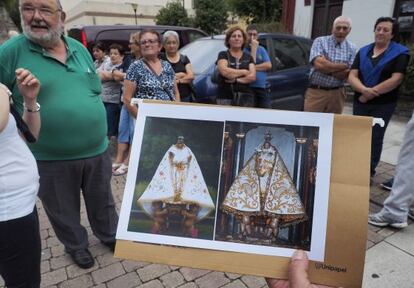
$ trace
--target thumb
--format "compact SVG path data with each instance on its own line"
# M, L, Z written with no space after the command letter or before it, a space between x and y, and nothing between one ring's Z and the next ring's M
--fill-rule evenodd
M305 252L301 250L296 250L292 257L292 259L289 268L289 277L291 285L291 288L303 288L310 287L310 282L308 278L308 273L307 273L309 261L306 252Z

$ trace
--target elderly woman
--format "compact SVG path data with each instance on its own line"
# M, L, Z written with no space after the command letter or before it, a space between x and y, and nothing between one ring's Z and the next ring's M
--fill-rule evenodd
M113 136L117 136L118 132L118 128L120 109L120 97L122 84L114 79L113 72L119 68L122 64L124 52L122 46L116 43L109 46L109 56L110 60L103 63L97 70L97 71L102 83L102 91L101 96L106 110L108 131L107 134L109 138Z
M194 78L194 76L189 58L185 55L181 55L178 50L180 44L179 40L179 36L177 32L173 31L168 31L163 34L163 46L165 50L165 54L161 54L161 59L165 60L170 63L175 73L177 83L181 99L181 101L186 102L193 102L193 89L191 85Z
M0 180L0 267L0 275L4 279L6 287L40 287L40 270L41 248L37 210L35 205L39 186L39 176L35 159L18 132L16 121L10 112L9 100L11 93L7 87L0 84ZM31 132L36 138L39 133L40 127L40 107L36 101L40 86L38 81L28 70L16 69L16 84L24 100L24 106L23 119Z
M398 35L398 24L393 18L387 17L379 17L374 26L375 42L361 48L357 54L351 69L348 80L355 91L353 109L354 115L369 116L381 118L385 121L385 127L380 127L377 125L373 127L371 149L371 176L375 175L375 170L380 159L385 131L392 115L396 107L399 87L403 80L406 69L409 61L408 48L393 41Z
M227 30L225 37L225 44L228 50L219 52L217 61L216 63L222 79L219 82L219 93L217 101L217 104L226 105L255 106L252 92L249 85L252 82L256 79L255 63L251 55L242 51L248 43L247 33L239 26L234 26Z
M95 44L92 49L93 53L93 58L95 59L94 64L96 69L100 68L102 66L104 62L109 61L109 58L106 54L104 45L100 42L99 42Z
M159 59L159 55L161 48L161 37L159 33L153 30L144 30L140 33L138 42L140 46L140 51L142 58L134 62L128 69L124 83L124 104L135 119L137 115L137 109L136 105L131 105L130 101L133 97L143 99L152 99L170 101L180 101L180 96L175 78L175 74L170 64L166 61Z

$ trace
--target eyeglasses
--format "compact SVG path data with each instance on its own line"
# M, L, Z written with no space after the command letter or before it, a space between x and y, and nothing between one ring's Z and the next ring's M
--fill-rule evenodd
M152 44L158 43L160 42L156 39L150 39L146 40L142 40L138 43L143 46L147 44L154 45Z
M38 8L31 6L22 6L21 9L22 14L23 14L26 16L33 17L36 11L37 10L40 16L45 17L50 17L54 15L55 13L63 11L60 9L54 10L50 8L46 8L40 7L42 8Z

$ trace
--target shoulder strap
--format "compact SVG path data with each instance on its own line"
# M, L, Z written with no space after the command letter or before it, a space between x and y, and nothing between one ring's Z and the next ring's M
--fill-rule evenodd
M15 118L16 124L17 127L22 134L26 140L27 142L32 143L36 142L36 139L31 132L27 125L24 121L20 115L16 110L12 104L10 104L10 112L13 116Z

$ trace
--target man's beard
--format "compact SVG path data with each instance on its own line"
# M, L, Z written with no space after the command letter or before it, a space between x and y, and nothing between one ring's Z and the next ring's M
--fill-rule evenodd
M61 36L63 33L63 25L60 20L58 24L56 29L51 28L45 23L43 21L37 22L32 21L31 24L27 24L23 23L23 19L21 24L23 31L23 32L28 39L33 42L43 47L47 48L55 46L59 41ZM31 25L37 25L48 28L48 32L45 34L39 36L31 30Z

